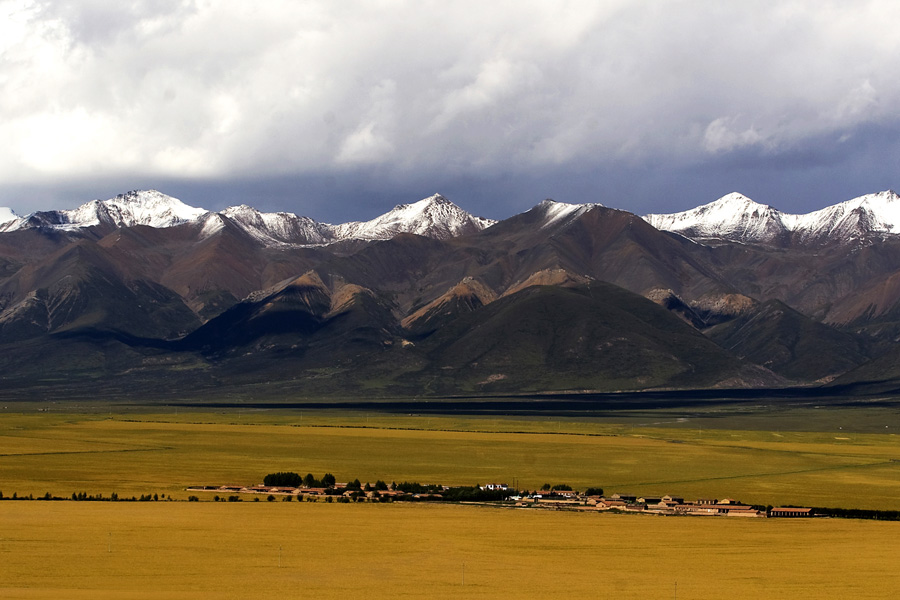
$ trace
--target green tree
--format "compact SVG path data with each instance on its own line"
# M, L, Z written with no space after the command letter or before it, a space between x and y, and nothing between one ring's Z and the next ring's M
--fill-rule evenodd
M326 473L322 478L321 482L323 487L334 487L336 483L335 476L330 473Z
M306 487L320 487L320 482L309 472L303 479L303 485Z

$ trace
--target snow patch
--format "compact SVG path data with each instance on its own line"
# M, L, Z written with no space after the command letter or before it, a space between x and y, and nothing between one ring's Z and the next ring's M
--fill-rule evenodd
M594 203L578 204L568 204L548 199L541 202L537 208L544 212L544 222L541 227L543 229L564 221L570 221L595 207L603 205Z
M18 219L18 217L12 209L5 207L0 207L0 225L8 223L14 221Z

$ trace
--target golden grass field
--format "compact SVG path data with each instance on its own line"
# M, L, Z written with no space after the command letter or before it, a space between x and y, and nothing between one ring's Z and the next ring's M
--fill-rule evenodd
M510 593L548 597L633 598L885 598L900 594L900 574L894 565L900 546L900 523L826 519L799 521L637 516L439 505L287 503L2 501L0 505L0 598L128 598L239 597L288 593L327 598L362 593L408 598L492 597ZM536 488L545 482L642 494L671 493L687 497L734 497L749 503L900 509L900 440L892 434L729 430L652 427L585 421L396 416L352 413L206 412L171 414L26 414L4 411L0 425L0 490L3 494L71 496L72 492L126 496L157 493L183 500L189 484L259 483L267 472L334 473L339 481L411 480L455 485L517 480L521 487Z
M552 598L792 598L892 598L900 588L900 574L895 563L900 547L900 524L847 520L758 520L605 515L441 505L285 503L179 503L4 502L0 508L0 598L223 598L278 597L342 598L359 595L402 598L495 598L499 595Z

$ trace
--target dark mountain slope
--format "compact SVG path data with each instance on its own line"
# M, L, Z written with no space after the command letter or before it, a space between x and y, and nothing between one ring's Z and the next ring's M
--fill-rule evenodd
M876 358L844 374L833 381L831 387L841 390L847 393L900 395L900 345L894 344Z
M609 284L594 282L589 286L566 288L547 286L531 287L471 312L438 330L420 345L431 361L429 390L442 391L572 389L635 389L668 386L708 387L728 382L734 385L775 379L759 370L749 368L662 307L633 293Z
M768 368L774 372L791 379L803 381L823 379L833 377L863 364L868 359L862 344L856 337L812 320L777 300L771 300L757 306L729 322L714 327L704 332L708 337L724 348L743 358Z

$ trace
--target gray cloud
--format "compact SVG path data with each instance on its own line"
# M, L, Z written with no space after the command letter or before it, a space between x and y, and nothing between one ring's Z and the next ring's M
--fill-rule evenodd
M869 156L897 156L898 138L879 134L898 129L900 42L892 28L900 19L897 3L648 1L556 2L215 2L165 0L110 3L12 0L0 3L0 84L5 91L0 100L0 202L22 211L38 208L28 198L54 198L77 188L102 197L110 184L196 193L195 203L218 209L237 195L271 191L256 203L301 212L323 207L317 218L336 220L358 209L369 213L440 190L486 216L505 216L550 195L566 201L598 201L638 211L682 209L738 188L752 197L754 188L787 211L822 207L818 189L872 191L890 184L898 163L865 164ZM816 184L820 177L840 184Z

